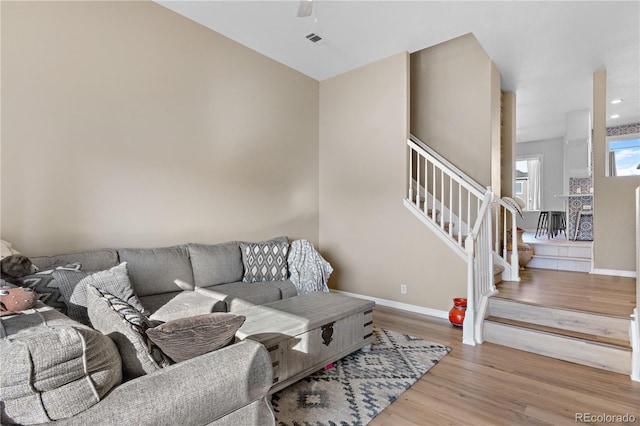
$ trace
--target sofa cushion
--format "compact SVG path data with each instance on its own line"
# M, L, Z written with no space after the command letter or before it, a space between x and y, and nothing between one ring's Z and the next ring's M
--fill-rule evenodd
M258 243L240 243L243 264L244 270L243 281L251 283L256 282L276 281L288 279L287 255L289 247L288 241L282 241L281 238Z
M115 295L128 303L138 310L143 312L144 308L134 292L128 276L127 265L125 261L119 265L104 271L90 272L66 268L54 270L52 274L58 285L67 306L67 315L71 318L86 325L91 325L89 319L87 312L87 286L93 286L109 292Z
M122 358L122 367L126 378L133 378L154 372L166 366L170 365L170 361L162 351L147 338L145 331L153 326L145 315L117 297L105 291L92 286L87 286L88 310L89 317L95 329L110 337L115 343Z
M298 294L296 287L291 280L287 279L282 281L273 281L268 284L275 287L279 289L281 294L281 299L297 296ZM260 285L264 285L264 283L260 283Z
M221 284L241 281L243 276L243 266L239 243L237 242L229 242L215 245L196 244L192 243L188 244L188 248L193 269L194 283L196 287L204 287Z
M14 423L21 424L43 423L71 417L99 402L113 387L121 383L122 376L120 354L111 340L99 332L75 322L48 306L40 303L37 308L18 315L2 318L0 330L0 351L2 358L0 365L0 399L2 403L2 424Z
M201 293L189 291L181 291L183 292L165 293L157 295L143 297L142 302L150 313L149 318L153 320L166 322L180 318L215 312L226 312L226 305L223 300L210 297Z
M42 271L74 263L80 263L84 270L89 270L96 271L108 269L119 264L118 255L115 249L101 249L75 253L50 256L30 257L30 259L37 268Z
M235 314L218 312L173 320L147 330L147 336L156 344L175 362L181 362L221 348L232 342L236 332L244 322L246 318Z
M121 261L127 262L130 280L137 295L142 296L174 292L185 289L176 282L176 279L193 287L193 274L188 249L184 246L171 246L173 247L132 249L123 249L117 250Z
M281 299L281 291L273 282L255 283L236 282L234 283L224 284L197 289L196 291L205 294L210 291L211 297L220 298L226 303L228 313L254 305L259 305L270 302L276 301Z

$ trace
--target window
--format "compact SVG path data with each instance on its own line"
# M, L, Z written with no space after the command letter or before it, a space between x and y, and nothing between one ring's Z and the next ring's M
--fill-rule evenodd
M516 186L515 191L516 195L522 197L524 194L524 184L523 180L519 179L516 182Z
M629 176L640 175L640 134L631 134L633 135L614 136L607 138L608 144L607 157L605 162L606 176Z
M541 207L540 202L541 178L540 174L541 168L541 158L538 156L530 157L518 157L516 160L516 166L515 175L516 179L515 186L515 195L524 200L525 204L524 210L540 210Z

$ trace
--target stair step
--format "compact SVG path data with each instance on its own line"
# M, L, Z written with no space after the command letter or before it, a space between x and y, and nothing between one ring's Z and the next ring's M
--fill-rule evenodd
M619 345L616 340L601 341L593 336L577 333L568 335L566 331L549 327L542 327L522 322L502 319L488 316L484 323L484 339L489 342L563 360L623 374L630 374L632 350L627 346Z
M527 322L492 316L491 316L486 319L498 323L520 327L547 333L555 334L571 338L584 340L605 345L622 348L626 348L628 350L632 350L631 345L628 341L591 334L578 332L565 329L540 325Z
M591 263L591 258L575 257L565 256L547 255L535 254L535 252L532 256L532 258L550 259L575 261Z
M505 269L505 267L501 265L495 265L494 263L493 267L494 281L494 285L499 283L502 282L502 273Z
M538 305L502 298L498 294L489 300L489 312L492 316L511 320L520 321L536 325L562 329L567 331L599 336L612 339L628 341L629 335L630 318L605 315L570 309L565 309Z
M526 266L527 268L540 269L544 269L579 272L591 272L591 259L558 256L540 255L534 254L530 262Z
M434 209L428 209L427 212L428 216L432 217L434 213ZM438 209L435 209L435 217L437 218L439 216L440 212Z
M575 258L580 258L591 259L591 247L579 247L555 244L549 244L534 242L536 243L528 243L534 248L534 255L542 255Z
M420 210L424 212L425 205L425 201L424 197L420 197L419 205L418 206ZM427 211L428 216L430 216L431 217L434 212L434 210L433 208L429 208ZM435 217L437 218L440 213L440 211L439 209L435 209ZM414 200L415 202L415 197Z

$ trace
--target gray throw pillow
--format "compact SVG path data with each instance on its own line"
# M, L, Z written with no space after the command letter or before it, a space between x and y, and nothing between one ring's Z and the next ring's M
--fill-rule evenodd
M156 344L176 363L214 351L227 345L233 341L236 332L242 325L246 318L240 315L219 312L177 319L146 330L147 336Z
M126 378L135 378L158 370L171 364L169 359L146 335L146 330L154 326L145 315L124 301L110 293L92 286L87 286L88 315L94 328L111 338L115 342L122 358L123 371Z
M60 266L56 268L38 272L37 273L25 276L18 279L22 287L29 287L39 295L39 300L45 304L52 307L66 315L68 313L67 304L61 292L60 284L55 278L54 271L65 271L76 272L81 270L81 263L73 263L65 266Z
M126 261L108 270L92 272L70 269L57 269L53 271L52 275L57 282L60 291L67 305L67 315L73 319L86 325L91 325L87 313L87 286L93 286L109 292L128 303L140 312L144 312L144 308L133 290L128 274Z
M288 279L288 273L287 256L289 248L288 242L281 239L275 239L273 240L257 243L241 243L242 256L244 271L243 282L247 282L252 283L256 282L277 281L282 281Z

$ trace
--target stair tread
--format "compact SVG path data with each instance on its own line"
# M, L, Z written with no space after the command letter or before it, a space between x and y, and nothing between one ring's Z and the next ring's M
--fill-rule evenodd
M504 271L505 269L505 267L501 265L495 265L494 263L493 267L493 271L494 275L498 274Z
M535 324L521 321L498 317L490 316L486 318L486 322L492 322L515 327L528 329L549 334L552 334L579 340L583 340L602 345L615 347L627 350L631 350L631 346L629 342L623 340L573 331Z
M625 315L618 315L610 314L599 312L595 312L581 309L571 308L563 306L556 306L548 304L543 303L539 303L521 300L517 300L509 297L504 296L499 292L491 297L494 298L501 299L512 303L528 305L533 306L544 307L558 310L576 312L587 314L603 316L622 319L629 320L629 317ZM520 284L517 282L503 280L501 284L504 283L504 284L515 283Z

